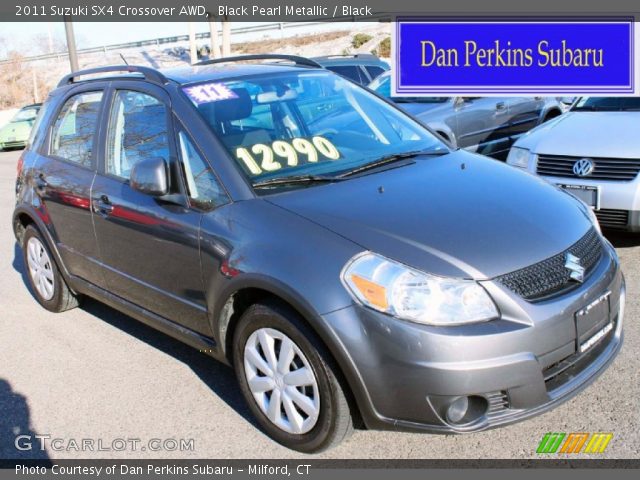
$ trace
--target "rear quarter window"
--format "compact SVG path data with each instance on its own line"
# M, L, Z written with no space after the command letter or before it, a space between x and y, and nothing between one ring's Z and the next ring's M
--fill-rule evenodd
M370 76L372 80L379 76L380 75L386 71L382 68L377 66L365 66L365 68Z
M340 75L350 79L360 84L369 83L363 77L359 67L354 65L339 65L337 66L328 66L327 69L332 71Z
M92 153L94 137L96 131L102 98L102 91L96 92L85 92L74 95L67 99L59 113L53 125L50 149L50 155L70 161L86 167L92 167Z

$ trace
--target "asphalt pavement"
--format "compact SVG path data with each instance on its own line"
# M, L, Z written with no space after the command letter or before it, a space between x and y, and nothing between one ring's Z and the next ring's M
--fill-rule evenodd
M11 229L17 157L21 152L0 152L0 458L268 458L306 458L275 443L259 431L244 404L232 371L214 360L96 301L86 300L81 307L61 314L48 313L38 305L25 285L24 266ZM315 457L324 458L473 458L538 458L535 449L546 432L610 432L614 435L603 457L612 458L640 458L640 331L638 324L640 309L640 235L608 234L621 258L628 290L624 345L617 359L597 381L572 400L543 415L503 428L474 434L449 436L360 430L339 447ZM22 434L19 443L22 451L15 448L15 439Z

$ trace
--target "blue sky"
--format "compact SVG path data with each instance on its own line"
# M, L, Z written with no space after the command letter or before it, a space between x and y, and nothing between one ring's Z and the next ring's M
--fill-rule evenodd
M83 48L120 43L166 36L188 34L188 22L129 22L123 23L117 22L75 22L74 27L79 48ZM9 47L23 46L37 35L47 35L50 27L54 36L63 39L65 35L64 24L60 22L13 22L11 23L0 23L0 37L9 42ZM204 22L196 23L196 31L208 31L208 25Z
M74 28L78 48L87 48L150 39L180 35L185 35L189 33L189 22L74 22ZM44 53L43 48L48 51L46 39L50 30L55 39L64 46L65 38L64 22L18 22L4 23L0 22L0 59L5 57L8 51L17 50L26 56ZM300 28L284 30L283 34L317 33L323 31L339 29L349 29L351 24L345 23L332 24L327 23L323 25L307 25L301 24ZM235 41L253 40L262 37L266 34L257 32L239 38L235 36ZM196 32L208 32L209 27L207 22L195 22ZM231 29L236 28L255 25L259 22L232 22ZM359 26L375 25L375 23L362 22ZM44 39L44 43L32 41L38 37Z

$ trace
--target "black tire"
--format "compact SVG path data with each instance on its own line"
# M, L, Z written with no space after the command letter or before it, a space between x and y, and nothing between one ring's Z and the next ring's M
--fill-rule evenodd
M265 433L277 442L291 449L306 453L316 453L336 446L353 434L353 422L349 404L341 384L332 366L334 363L317 337L295 312L285 306L275 304L256 304L248 308L239 321L233 338L233 357L235 370L241 390L250 409ZM274 329L288 336L302 352L310 364L317 382L320 399L320 409L317 421L310 431L298 434L290 433L276 426L262 411L258 406L249 387L245 373L244 358L245 345L251 334L262 328Z
M46 309L52 312L62 312L74 308L78 306L78 299L68 287L60 272L47 243L42 237L37 228L30 224L25 230L22 247L24 264L31 291L38 302ZM34 283L34 279L30 271L28 255L28 245L31 238L36 239L47 253L53 277L53 295L48 299L44 297Z

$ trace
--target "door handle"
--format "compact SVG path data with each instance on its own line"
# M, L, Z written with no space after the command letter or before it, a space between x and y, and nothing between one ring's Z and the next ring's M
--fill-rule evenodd
M102 215L107 216L113 212L114 208L113 204L111 203L109 199L106 195L102 195L101 197L93 202L94 212Z
M48 182L45 179L44 175L40 174L35 180L35 185L38 190L43 190L48 186Z
M497 109L495 110L501 111L506 110L506 106L505 102L497 102L495 108Z

